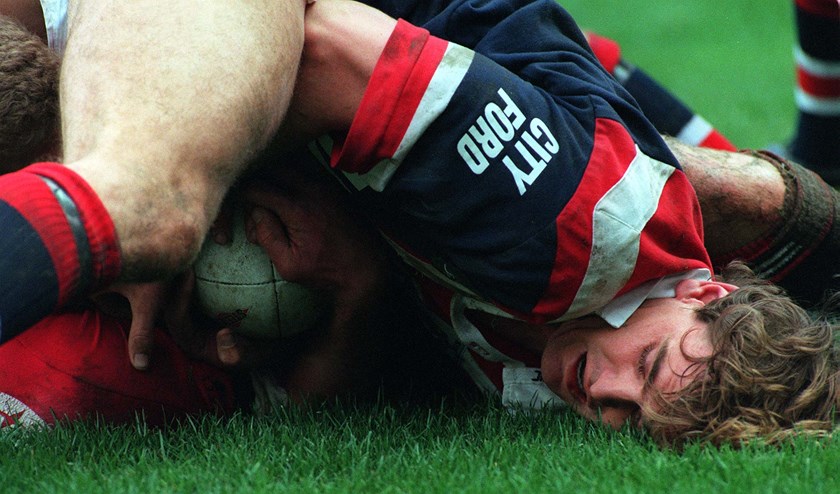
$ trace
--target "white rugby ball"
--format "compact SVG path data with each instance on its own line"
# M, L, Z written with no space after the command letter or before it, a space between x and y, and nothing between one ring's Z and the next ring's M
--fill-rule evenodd
M251 338L282 338L310 329L317 321L324 306L317 293L301 285L283 280L276 271L267 254L260 246L250 243L246 238L244 226L244 213L237 208L234 213L231 243L219 245L208 236L193 267L196 279L195 292L198 305L205 314L215 319L223 325Z

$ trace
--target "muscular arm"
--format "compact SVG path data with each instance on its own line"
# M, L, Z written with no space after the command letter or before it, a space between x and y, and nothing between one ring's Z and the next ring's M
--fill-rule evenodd
M703 216L706 248L712 258L734 251L764 236L778 225L783 218L786 185L778 169L771 162L756 155L723 151L687 145L673 138L666 137L666 142L681 164L697 194Z
M704 218L705 244L717 269L734 260L745 260L758 275L782 286L794 297L806 304L818 304L828 292L840 290L836 274L837 255L840 244L840 224L837 217L840 194L813 172L797 164L760 151L735 153L693 147L668 139L673 152L678 157L697 192Z
M70 3L68 39L61 77L62 124L65 162L91 185L111 215L118 235L123 262L123 280L146 279L186 268L197 251L228 187L276 130L290 98L303 38L303 0L247 2L204 2L199 9L192 2L168 1L105 2L96 0Z
M69 35L62 67L60 94L65 167L79 176L105 210L114 234L107 243L109 253L119 249L119 279L126 281L160 280L190 266L229 186L276 132L290 100L302 44L304 0L278 0L250 2L203 2L198 9L193 2L140 0L131 2L87 1L70 2L68 16ZM140 323L148 318L134 317L128 349L137 368L146 368L153 327Z

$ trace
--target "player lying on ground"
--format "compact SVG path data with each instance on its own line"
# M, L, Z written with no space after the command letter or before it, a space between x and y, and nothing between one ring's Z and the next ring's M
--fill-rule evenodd
M640 298L636 298L636 303L640 303L642 307L632 314L628 314L627 307L630 307L628 312L633 312L634 307L621 304L598 308L599 318L588 318L582 323L571 316L565 320L561 312L558 319L563 319L557 323L551 323L543 324L533 319L539 318L541 314L536 314L527 322L515 319L505 318L500 311L495 310L489 305L474 293L465 293L460 294L452 292L441 292L441 287L437 287L437 292L438 296L435 300L439 301L444 300L450 300L443 314L444 318L449 318L455 327L456 333L460 331L459 337L463 338L465 331L469 332L471 328L478 332L478 328L469 323L472 317L480 326L482 322L489 322L486 333L480 333L465 334L471 341L462 341L474 349L484 350L483 356L489 357L489 360L496 360L495 364L491 363L485 368L491 375L489 379L485 377L483 381L487 384L493 384L493 376L502 378L496 383L503 385L502 395L510 402L528 399L532 400L539 395L541 395L551 402L552 396L547 388L538 389L543 385L537 382L536 388L529 388L521 384L529 384L525 380L532 379L535 375L532 370L527 369L528 362L522 362L526 364L526 368L523 368L517 361L517 356L521 355L523 359L533 362L535 357L538 359L540 352L544 357L548 354L547 360L544 359L543 367L546 369L545 375L548 376L552 388L568 401L572 403L581 412L589 416L597 410L601 412L603 416L609 422L617 424L632 416L639 418L642 416L641 410L644 409L644 415L651 420L657 420L655 413L660 405L671 406L675 403L669 400L665 403L661 403L656 400L656 391L647 396L648 390L646 387L642 387L642 381L638 380L643 377L638 375L639 363L641 354L649 355L649 367L645 367L645 372L649 373L654 369L653 362L665 363L665 366L657 366L656 369L663 369L662 378L652 379L654 381L654 386L663 386L662 391L673 390L675 391L680 389L684 383L669 377L671 372L675 371L677 375L681 374L687 363L682 354L679 343L676 342L681 339L677 337L669 339L667 345L662 335L646 333L643 330L645 326L642 322L657 314L663 314L660 311L666 308L676 309L679 314L689 318L682 321L688 323L693 319L686 315L691 312L684 312L679 308L684 308L693 307L697 305L705 305L712 300L719 298L733 288L724 284L714 282L710 282L690 277L677 280L666 272L661 273L666 276L662 280L651 279L654 283L645 285L644 280L629 281L630 284L639 284L639 288L644 287L648 292ZM671 242L667 242L660 246L664 248L677 248L676 252L670 254L680 256L679 252L693 252L699 254L696 258L690 256L683 259L690 266L692 265L700 269L708 269L708 261L705 257L701 244L699 249L695 249L700 236L699 232L696 228L700 225L695 225L694 233L687 240L683 234L691 234L691 230L686 230L684 224L679 227L666 227L660 231L655 227L649 233L651 234L648 240L643 240L642 245L654 240L659 235L663 235L673 234L669 229L673 228L675 232L680 232L679 238L681 242L685 242L685 245L676 246ZM572 38L565 37L562 41L565 43L573 39L577 40L567 47L574 59L580 58L578 62L595 70L593 74L597 75L600 69L594 63L594 61L579 42L583 38L580 38L580 33L573 29L573 25L569 25L563 16L562 12L554 11L555 7L544 4L538 4L535 8L529 11L526 7L517 12L517 16L523 12L534 14L545 14L539 9L548 9L549 17L539 16L540 20L548 18L561 21L561 29L571 29L568 33ZM618 333L635 335L642 338L633 338L633 346L626 345L620 348L627 352L632 352L634 357L630 358L626 353L622 355L624 359L618 359L621 363L621 369L635 369L630 373L624 372L619 375L610 376L600 374L597 376L594 375L598 369L600 363L606 362L605 351L600 350L607 347L603 343L604 340L613 341L611 340L620 341ZM425 40L433 45L432 48L440 46L446 46L446 43L441 44L433 38L425 38L423 33L415 30L406 24L403 24L397 27L389 42L387 36L383 39L366 40L373 41L374 47L377 43L381 43L373 52L372 62L375 62L385 42L394 43L399 47L399 43L404 39ZM636 122L633 112L632 104L630 106L618 105L628 114L623 118L614 122L623 121L629 119L635 122L640 132L652 140L645 145L651 146L651 150L657 149L661 152L661 142L657 138L651 137L650 133L643 121ZM616 382L615 378L624 378L623 384L619 387L614 387L606 391L605 399L592 395L588 395L589 391L601 393L602 389L599 387L598 389L584 390L585 385L584 382L597 377L599 381L602 378L601 384L605 386ZM767 289L763 292L759 289L748 289L745 285L734 293L748 294L758 294L763 297L767 297L771 301L784 305L788 303L783 297L777 297L772 288ZM625 145L622 136L626 131L626 128L622 130L622 127L616 127L614 134L606 133L604 145L612 148L616 150ZM336 119L332 120L330 115L319 111L309 114L317 117L313 122L319 125L323 124L332 125L336 122L342 121L342 118L349 117L351 120L356 113L351 110L348 115L333 115ZM493 65L487 61L476 55L474 60L470 62L470 66L467 69L460 84L467 87L471 82L469 71L473 69L472 63L478 63L481 68L491 68L483 76L489 76L493 74ZM512 339L515 341L508 341L514 345L508 347L517 353L513 356L504 354L497 352L493 355L492 350L488 350L489 344L488 340L493 340L493 343L504 343L504 339ZM599 82L604 84L604 86L595 86L596 94L609 101L617 94L612 92L616 90L607 79L596 78ZM509 81L502 71L503 86L509 86L510 93L515 94L519 97L524 97L528 96L528 91L518 86L516 80ZM392 23L387 25L393 26L393 21L389 20L385 17L372 14L366 10L358 13L366 20L375 23ZM329 36L325 38L315 38L316 41L324 41L328 44L322 45L317 43L314 53L316 57L323 54L317 51L317 49L324 46L331 49L338 49L337 55L342 55L341 46L331 46ZM557 337L546 341L546 337L549 332L553 334L573 334L581 337L581 341L574 341L563 343L564 338ZM674 179L676 180L677 188L682 193L685 189L679 183L685 179L680 179L681 173L676 169L668 173L665 182L667 183ZM309 99L304 94L302 106L296 108L302 110L302 115L307 116L306 112L311 110L305 105L313 104L317 108L319 101L316 99ZM457 109L458 102L455 94L452 99L439 117L440 120L443 116L449 117L451 116L448 112L453 109ZM618 323L622 328L617 331L608 329L609 326L601 318L611 319L614 324L616 320L624 318L626 322L624 324ZM679 327L669 327L668 330L674 330L678 335L691 329L699 329L692 323L685 326L680 324ZM669 225L672 220L665 217L651 219L645 224L645 229L649 228L652 221L654 225L661 222L665 225ZM415 148L407 155L406 159L411 159L424 158L422 155L422 149ZM673 424L669 424L664 430L663 437L667 439L675 439L674 434ZM688 218L696 217L696 204L689 201L687 205ZM373 65L363 67L362 75L366 71L373 71L372 86L378 80L377 73L373 69ZM676 191L667 192L666 188L659 191L665 194L676 203L680 203L684 200L677 197L670 197ZM349 146L355 142L350 137L356 137L353 132L352 126L344 149L345 153ZM709 373L706 374L708 367L701 366L697 367L692 366L693 369L704 375L704 377L709 377ZM271 228L269 223L268 229L265 233L269 239L276 235L278 230L275 228ZM651 345L651 338L658 341L657 346L663 351L657 351L654 355ZM623 299L622 302L626 302L629 298L638 297L638 292L634 293L634 290L628 290L625 294L633 294ZM433 273L433 266L419 264L418 267L426 269L427 273ZM338 63L339 67L331 67L315 66L324 70L339 70L343 68ZM570 227L563 222L556 222L555 227L565 229ZM386 29L381 31L372 30L365 30L364 33L378 32L387 35L390 31ZM595 331L591 324L603 325L603 331ZM532 110L538 113L547 111L550 115L552 112L550 108L548 110L536 108ZM558 259L555 262L561 265L572 260L570 259ZM655 271L661 268L661 266L646 266L645 269L651 269ZM583 301L589 304L598 303L597 296L592 300ZM354 4L344 4L343 8L359 8ZM688 333L696 336L702 335L702 331L699 330ZM503 194L499 194L499 199L512 200L512 197L507 197ZM431 127L426 130L427 135L436 135ZM476 371L480 368L475 366L481 364L474 360L472 365ZM338 27L329 24L328 20L322 20L330 26L330 31ZM348 61L352 64L360 60L351 57ZM313 33L317 36L328 34L326 31ZM387 70L388 66L387 61L377 68L378 71L383 65ZM697 348L704 348L702 337ZM610 114L609 105L601 109ZM334 60L342 61L343 59L332 56L329 60ZM577 397L576 388L578 393L583 392L583 402L578 395ZM616 165L620 164L607 161L604 165ZM564 354L573 351L576 355L572 357ZM367 77L363 77L363 82L360 87L364 88L364 84L367 80ZM724 429L717 429L727 434L732 431ZM604 121L605 124L610 125L611 120L609 118ZM685 211L680 211L681 218L685 218ZM669 159L667 151L661 157ZM569 329L569 333L563 333L562 328ZM588 331L579 331L574 328L580 329L585 327ZM305 70L313 67L305 64L304 66ZM503 296L505 287L497 287L497 290L501 288ZM651 406L650 398L652 397L655 406ZM634 382L627 381L626 378L634 378ZM518 374L514 369L520 369L523 371ZM363 64L370 62L371 60L362 60ZM726 300L732 301L734 297L727 297ZM338 110L346 110L346 108L341 107L337 107ZM399 234L407 235L407 232L396 232ZM575 217L568 217L569 221L573 221ZM365 100L363 99L362 108L365 108ZM430 125L432 126L437 125L437 120ZM279 244L272 244L276 250ZM565 376L557 380L559 374ZM499 22L491 24L498 27ZM385 218L380 217L379 220L384 222ZM602 92L605 88L609 88L609 91ZM676 273L670 273L673 275L678 275L677 278L681 277ZM645 297L650 297L650 300L645 301ZM589 349L581 352L580 348ZM597 335L607 335L607 337L600 337ZM311 9L311 11L320 12L316 9ZM363 116L367 114L364 112L359 113ZM510 168L506 166L508 171L513 172ZM556 295L563 297L562 292ZM346 124L349 125L350 120L346 120ZM537 215L542 211L534 211ZM449 218L441 218L446 222ZM456 288L464 290L464 286ZM479 356L474 356L469 356L471 359ZM759 432L769 432L763 429ZM416 246L417 239L413 239ZM544 352L542 345L546 345ZM486 314L482 313L486 311L491 311ZM499 374L495 374L494 371L499 371ZM791 392L788 389L788 398ZM317 120L324 117L323 121ZM405 162L400 166L405 167ZM349 97L345 93L344 98ZM358 105L358 99L354 102ZM442 131L441 136L446 135ZM532 187L536 183L530 183ZM417 223L417 217L413 220ZM670 324L676 321L670 320ZM698 326L704 326L700 322ZM672 410L668 410L670 416ZM702 431L707 434L710 431ZM457 46L452 48L458 50ZM421 161L423 163L429 163L426 161ZM420 245L421 248L428 247ZM334 101L341 101L339 98ZM645 248L652 246L652 243ZM622 287L615 287L616 290ZM765 390L758 390L763 393ZM304 75L304 80L308 76ZM546 120L551 120L547 116ZM271 204L266 204L266 206L271 206ZM656 292L662 290L660 294ZM652 306L654 310L649 310ZM672 357L676 359L672 362ZM668 365L673 363L673 367ZM665 379L661 383L660 379ZM351 95L350 100L354 99ZM452 285L451 280L448 284ZM448 289L444 286L443 290ZM489 369L494 366L497 368ZM385 53L391 53L389 50ZM352 101L350 106L352 110ZM549 134L543 134L544 137ZM417 152L417 155L411 154ZM655 163L649 163L657 166ZM541 315L545 317L546 313ZM456 317L462 318L456 320ZM814 410L808 410L809 413ZM685 424L676 424L681 426ZM342 94L337 97L341 98ZM646 162L647 158L642 161ZM553 311L550 307L548 310ZM627 342L621 341L622 344ZM485 348L481 347L486 344ZM681 356L684 358L680 361ZM636 387L633 386L635 381ZM420 38L412 38L418 36ZM457 207L454 211L458 211ZM658 210L654 215L658 214ZM434 234L438 232L430 232ZM618 313L614 312L618 309ZM623 310L624 314L620 314ZM563 322L567 320L571 322ZM483 338L486 334L487 338ZM507 26L502 26L503 29ZM303 87L306 87L305 82ZM389 187L393 184L388 184ZM330 53L334 55L337 53ZM508 176L503 174L504 177ZM610 377L614 379L608 379Z
M326 127L348 128L323 153L406 260L424 276L420 283L442 326L474 352L468 356L476 371L499 367L484 383L502 386L503 400L535 403L544 391L552 390L582 414L616 424L632 417L643 419L658 436L677 441L694 435L735 439L757 432L784 433L817 420L830 429L836 361L830 347L831 325L811 322L806 313L772 287L737 279L738 288L704 278L710 263L702 246L697 203L683 201L694 191L683 187L685 175L660 166L672 161L657 135L613 80L602 76L573 23L551 2L533 2L514 11L482 9L479 15L466 4L455 4L432 16L427 8L402 6L400 13L446 38L471 40L487 58L465 51L382 16L357 14L358 24L309 33L297 92L289 114L324 119ZM778 374L772 369L795 367L797 335L813 334L820 343L801 354L812 370ZM390 28L368 28L372 57L365 57L363 41L349 48L337 40L366 21ZM770 333L784 349L772 364L755 357L747 342L765 341ZM629 335L620 358L602 349L601 342ZM346 81L342 89L364 88L362 98L331 92L330 80ZM773 378L774 385L747 379L752 373ZM531 386L540 368L548 387ZM401 52L414 72L393 62ZM331 11L319 1L307 15ZM521 80L495 70L513 66ZM372 140L370 132L381 127L389 132ZM689 308L709 308L699 320ZM525 24L533 38L516 35ZM577 318L594 314L582 328ZM667 321L655 317L673 310ZM811 401L815 387L823 397ZM458 23L472 15L480 21Z
M253 17L244 12L239 13L232 11L228 11L226 16L215 16L219 23L209 22L205 24L196 20L191 12L182 12L180 4L173 4L166 6L167 12L163 13L156 7L145 9L135 5L138 11L150 18L148 22L141 23L133 22L129 23L125 26L119 24L119 15L132 15L131 12L119 12L112 10L113 16L97 16L94 11L97 7L87 1L84 6L85 11L78 15L69 16L78 22L79 26L70 26L78 33L83 33L76 36L77 45L84 45L97 46L104 39L97 37L97 33L106 32L112 32L126 35L126 41L114 44L122 47L128 47L125 54L117 59L110 59L105 63L128 64L127 70L144 64L135 63L134 55L141 55L147 50L154 48L160 48L167 55L160 56L154 55L150 57L161 64L160 69L166 71L166 61L176 53L187 51L186 47L203 36L208 35L214 42L219 41L222 46L229 45L224 42L224 36L217 36L213 34L215 29L220 29L223 34L227 35L235 31L225 24L233 17L240 15L249 20ZM108 211L117 217L118 223L125 222L123 226L117 225L117 231L124 230L124 237L118 246L110 231L109 223L98 208L96 196L98 191L116 189L125 185L118 179L111 182L105 180L105 174L91 173L83 170L83 176L94 181L94 192L86 188L83 182L76 183L73 194L80 195L77 206L84 205L83 209L90 209L89 213L85 215L85 222L81 222L89 230L86 235L94 235L95 240L91 245L96 249L101 248L100 254L91 257L98 259L107 259L104 265L94 266L79 281L82 286L86 286L89 280L103 285L119 271L120 256L115 255L117 246L122 253L122 260L130 265L137 264L136 268L122 271L135 271L140 272L144 271L143 265L154 264L159 261L167 265L173 263L178 264L180 257L169 249L176 250L172 245L161 245L153 246L149 252L143 253L141 248L133 249L129 240L134 238L132 232L141 231L137 242L141 245L151 237L148 233L148 227L163 228L163 224L172 225L177 229L179 225L183 225L184 217L169 208L162 207L161 214L165 213L168 220L164 222L161 215L155 215L159 220L153 225L136 225L137 219L134 210L145 209L128 207L114 211ZM39 258L40 262L49 263L48 258L56 259L65 255L69 256L66 261L52 266L56 271L56 278L40 282L24 283L10 282L11 278L7 276L2 279L9 281L10 295L23 286L38 288L38 294L34 291L27 296L31 295L31 300L22 296L8 296L6 304L19 304L2 309L8 312L3 319L8 334L13 334L18 330L11 313L17 311L16 307L27 307L22 313L33 320L53 306L55 301L70 300L74 291L85 292L85 288L79 288L74 280L76 263L73 259L73 248L66 252L56 250L46 237L60 238L51 234L43 238L49 254ZM188 139L190 148L198 150L195 156L190 157L185 160L175 157L178 153L170 153L166 156L151 158L147 157L138 159L145 162L154 161L156 170L170 170L174 175L162 178L175 184L173 190L179 190L180 184L187 183L195 183L195 177L201 177L207 179L211 182L206 189L210 197L209 202L214 203L218 201L220 196L219 189L224 189L224 185L216 187L210 172L203 173L214 167L224 168L228 166L225 162L226 156L234 155L241 150L246 154L250 153L246 144L244 150L240 148L240 143L236 143L235 149L228 149L229 154L216 155L213 150L220 149L212 143L199 143L192 139ZM67 26L61 22L68 19L66 12L67 7L66 2L45 2L43 6L35 0L6 0L0 4L0 12L15 14L20 16L35 32L42 33L50 37L50 42L57 47L64 47L64 40L62 36L67 34ZM168 14L183 14L190 18L190 24L198 27L187 33L177 30L179 37L185 37L189 39L178 39L174 36L162 36L167 39L172 39L173 43L178 46L179 50L167 50L158 43L151 47L141 43L139 47L134 43L143 37L134 34L132 30L142 26L157 32L165 32L164 20L174 20L178 16ZM115 97L111 98L112 93L105 91L94 91L89 95L97 99L97 104L101 104L104 108L112 105L116 108L124 104L137 104L142 108L144 102L151 101L156 97L144 97L137 87L133 87L131 78L118 81L109 78L101 84L113 85ZM142 76L136 79L161 81L168 90L162 92L156 88L148 88L150 93L162 97L172 95L173 97L160 104L165 106L181 104L190 100L177 92L182 90L186 94L191 94L191 86L201 77L211 80L219 81L227 79L213 74L201 67L197 67L196 77L187 77L190 83L177 86L170 80L163 76L155 77L147 77L151 70L147 63L143 70ZM278 31L277 26L272 26L270 35L281 36L289 36L276 45L269 43L270 46L291 47L280 57L271 60L282 60L283 66L280 71L262 75L260 80L254 83L258 85L265 83L267 79L275 78L287 79L288 66L294 65L295 53L294 26L289 26L286 21L296 16L282 15L282 29ZM147 146L146 141L133 131L105 133L104 138L94 141L101 145L112 138L117 140L121 139L138 140L139 146L133 146L133 142L127 146L119 142L109 145L108 149L117 149L121 155L113 159L120 167L125 162L131 161L125 157L125 150L129 148L139 151L137 156L144 156L149 150L164 148L159 141L156 146ZM415 22L421 22L446 6L447 2L432 2L427 5L418 6L409 2L405 5L382 3L381 8L394 15L403 14L416 16ZM102 122L102 118L71 118L72 122L66 124L67 130L74 132L79 129L81 137L80 146L71 143L71 147L80 149L81 155L90 150L85 150L86 135L93 136L98 134L99 130L87 128L91 122ZM262 37L267 33L262 27L271 22L272 16L278 13L272 10L271 15L260 15L261 19L257 24L237 23L237 28L244 28L243 35L255 35L252 39L259 48L258 53L264 53L265 44L261 44ZM71 59L68 70L70 74L67 84L72 87L76 83L68 82L78 76L82 81L87 74L91 74L95 71L85 69L73 72L72 67L85 65L85 57L93 54L93 50L89 49L79 52L79 57L75 59L75 50L71 47ZM78 113L82 115L91 110L92 106L85 106L85 102L82 98L78 100L74 99L75 90L69 90L69 98L65 98L65 108L69 108L69 113L74 115ZM130 111L131 116L124 118L112 118L106 127L113 129L120 128L124 125L132 125L142 118L143 113ZM206 111L198 115L192 114L193 107L170 111L166 114L187 120L194 117L203 122L211 121L214 117L204 120L208 116ZM30 211L25 205L19 204L11 209L29 211L25 216L25 221L35 225L35 231L40 232L39 236L45 235L38 227L40 220L36 218L34 211L38 210L40 215L46 209L42 208L35 208ZM136 356L135 363L138 367L144 367L143 361L147 360L148 347L139 343L132 343L132 356ZM196 231L201 232L205 227L207 218L212 217L210 212L197 213L196 218L203 218L198 224L189 222L184 231L192 231L197 224ZM233 114L223 109L213 115L222 117L217 123L227 128L229 123L234 120ZM183 180L178 179L178 173L185 171L192 174L191 168L182 164L186 162L194 163L199 171L197 175L193 174L189 179ZM817 277L822 282L832 279L827 269L812 269L809 274ZM184 242L179 244L181 248L187 245L185 253L191 250L188 244L196 246L200 235L187 234ZM167 199L192 197L197 200L189 202L200 210L204 201L199 197L194 197L190 192L180 196L173 194ZM233 90L219 92L229 94L233 97L247 96L239 93L238 89L251 86L247 84L240 84ZM138 127L151 128L155 125L160 124L159 113L150 122L140 123ZM822 237L813 240L813 245L794 246L804 252L809 252L814 246L819 245ZM98 166L95 162L103 160L104 153L97 154L86 162L94 167ZM214 20L214 14L208 10L201 13L207 17L201 19L210 21ZM167 126L170 130L174 128L190 128L190 124L176 124ZM270 93L269 98L277 98L283 100L283 94L275 93L269 90L266 94ZM104 198L107 208L120 206L120 204L112 204L109 196ZM108 46L103 47L106 51L113 52L112 37L107 40ZM276 108L269 108L267 120L273 120L273 112L281 110ZM239 169L242 165L241 160L234 159L235 163L231 165L234 169ZM157 187L152 184L151 188L158 192L169 189L169 187ZM13 198L6 198L5 202L26 201L19 197ZM155 136L168 135L168 132L158 132L154 131L149 134ZM193 67L191 63L178 63L180 67L186 68ZM134 197L130 194L120 194L113 194L122 198ZM13 261L8 264L14 268L21 264ZM32 177L19 175L13 180L30 178ZM472 40L464 39L463 43L469 47ZM116 169L114 163L109 163L108 170ZM84 241L80 246L80 252L85 252ZM219 132L204 133L208 135L219 136ZM134 170L134 164L125 164L130 170ZM194 54L187 53L184 60L194 60L188 57ZM827 232L829 228L818 228L819 232ZM164 204L170 204L166 200L153 202ZM181 238L178 235L174 236L160 235L169 238ZM796 186L796 180L794 176L790 185ZM794 263L803 256L793 256ZM40 272L43 270L24 270L24 272ZM109 118L118 115L104 112ZM156 256L161 256L157 261L148 259ZM222 48L217 52L223 55L226 50ZM248 69L236 73L249 74ZM78 86L90 87L94 86L85 83ZM151 270L159 272L159 264ZM30 249L27 250L29 258L34 250ZM47 21L45 25L42 15L47 15ZM247 107L249 105L234 105L238 108ZM259 140L259 136L251 135L245 141L252 137ZM39 173L48 173L45 169L41 168ZM80 259L84 261L88 258L84 254ZM830 259L830 255L820 257L822 259ZM164 261L170 254L175 257ZM202 105L193 105L207 107L206 100ZM209 156L203 155L204 151L209 151ZM177 147L176 138L171 142ZM216 64L215 67L221 67L226 64ZM126 6L118 6L117 11L122 9ZM32 240L36 244L38 241L34 236ZM101 62L105 59L93 57ZM127 94L116 94L122 90ZM100 20L104 25L96 25ZM129 73L121 69L119 73ZM761 275L769 274L762 270ZM89 5L92 11L86 11ZM86 38L91 38L84 41L77 41ZM128 171L128 177L134 172ZM64 187L70 187L69 181ZM480 52L485 47L478 47ZM13 255L9 254L8 258L12 259ZM771 251L775 249L771 243ZM80 240L84 235L78 235ZM35 302L43 303L37 306ZM81 104L77 107L74 102ZM237 114L237 118L244 116ZM164 167L161 163L168 163ZM131 251L126 254L125 249ZM268 128L272 127L269 121ZM62 283L55 284L56 280ZM801 286L808 285L804 282ZM21 243L19 238L16 242ZM92 220L97 217L97 221Z

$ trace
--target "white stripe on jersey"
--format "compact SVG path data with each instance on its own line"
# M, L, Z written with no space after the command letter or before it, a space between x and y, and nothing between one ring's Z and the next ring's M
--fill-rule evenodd
M565 404L560 398L550 390L541 377L540 368L529 367L523 362L509 356L492 346L485 338L482 332L466 318L465 309L476 307L474 299L455 293L451 301L450 316L453 325L447 331L452 331L460 343L485 360L502 364L502 402L504 406L527 410L537 410L547 407L555 407ZM488 385L495 387L481 368L471 359L462 358L462 364L469 375L480 388L486 390Z
M802 112L820 116L831 117L840 116L840 98L823 98L810 95L798 88L795 91L795 100L797 108Z
M695 114L683 128L681 129L676 138L682 142L696 146L701 144L711 133L713 129L710 123L702 117Z
M503 362L506 366L517 367L524 367L524 363L517 360L505 354L494 347L485 339L481 331L473 325L466 316L465 309L471 306L464 296L456 293L453 296L450 309L450 315L453 329L459 341L480 356L486 360L494 362Z
M481 391L488 394L498 394L500 391L487 374L481 368L476 361L474 356L469 352L467 348L459 339L452 326L435 314L430 309L424 313L428 316L429 324L433 324L434 328L447 338L450 350L454 353L457 361L468 376Z
M593 211L593 231L592 246L586 273L573 302L563 319L580 317L606 305L628 281L635 268L640 246L641 232L657 210L661 194L668 179L676 171L674 167L653 159L645 154L636 145L636 155L624 175L598 202Z
M840 78L840 62L832 61L828 61L812 57L803 51L798 45L794 51L794 57L797 65L805 71L812 75L823 78Z
M345 173L348 179L352 183L360 190L368 186L378 192L382 192L394 174L419 138L423 136L426 130L439 115L444 112L468 70L474 57L474 52L454 43L449 43L445 53L430 82L394 155L390 158L382 160L364 174L357 174Z

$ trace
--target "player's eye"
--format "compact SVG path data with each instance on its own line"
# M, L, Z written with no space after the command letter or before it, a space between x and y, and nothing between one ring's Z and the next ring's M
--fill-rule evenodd
M639 358L637 364L637 373L643 381L646 377L646 362L647 358L650 353L655 347L655 343L650 343L644 347L640 353Z

